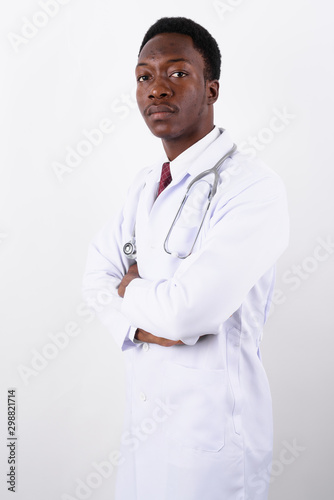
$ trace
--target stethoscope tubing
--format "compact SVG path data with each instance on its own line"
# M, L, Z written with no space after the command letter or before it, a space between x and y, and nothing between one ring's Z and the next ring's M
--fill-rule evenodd
M184 197L164 241L164 249L167 254L182 259L187 258L192 252L196 243L213 198L217 190L219 182L219 171L221 166L227 158L231 157L237 151L237 146L233 144L232 148L211 168L204 171L197 175L189 184ZM205 177L210 175L214 175L214 180L208 196L208 202L191 249L186 255L181 255L177 252L173 252L169 250L168 245L171 233L176 224L176 223L189 196L191 188L199 181ZM123 246L123 251L127 258L130 259L135 260L137 255L135 240L135 224L133 233L130 241Z
M174 256L178 258L183 259L187 258L191 254L199 236L199 235L213 198L216 193L219 181L219 171L221 166L225 161L226 159L234 154L237 148L238 147L233 143L233 147L211 168L204 171L199 174L190 182L188 186L184 197L168 232L164 242L164 249L167 254ZM176 223L189 196L190 191L193 186L199 181L207 176L214 174L214 180L210 192L208 196L208 201L207 206L198 229L197 233L192 246L189 252L185 255L180 255L179 253L170 251L168 247L169 238Z

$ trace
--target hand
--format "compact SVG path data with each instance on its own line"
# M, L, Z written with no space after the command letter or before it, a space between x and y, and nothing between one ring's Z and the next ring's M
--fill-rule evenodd
M171 347L171 346L184 344L181 340L177 341L175 341L155 336L154 335L139 328L136 330L135 337L136 339L142 341L142 342L158 344L158 345L166 347Z
M125 293L126 288L133 279L140 278L140 277L138 273L138 269L137 264L132 264L134 265L130 266L128 272L124 276L120 283L120 284L118 288L118 295L123 298Z
M167 339L155 336L150 333L138 328L136 331L135 338L140 341L150 343L154 343L163 346L168 347L176 345L183 344L183 342L179 340L180 341L174 341ZM129 269L126 275L122 279L118 288L118 295L123 298L125 293L126 288L133 279L140 278L138 270L137 264L133 264Z

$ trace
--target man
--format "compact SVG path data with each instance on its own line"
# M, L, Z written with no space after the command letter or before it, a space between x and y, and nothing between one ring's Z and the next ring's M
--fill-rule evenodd
M126 416L122 444L123 463L118 470L116 500L266 500L272 449L272 423L270 391L259 353L259 344L273 291L275 262L287 245L288 223L285 189L276 174L259 162L232 151L233 144L227 132L214 126L213 106L219 96L220 53L216 42L204 28L186 18L163 18L156 22L145 35L140 51L136 69L138 106L150 131L162 140L165 156L162 162L140 172L130 188L127 199L119 215L98 234L90 247L84 283L84 293L91 305L106 293L112 298L100 313L101 320L108 326L125 357L128 383ZM221 167L217 190L208 208L208 196L214 181L212 173L193 185L182 213L175 217L190 182L200 173L214 166L224 156L229 156ZM125 256L123 246L131 258ZM131 254L135 242L136 252Z

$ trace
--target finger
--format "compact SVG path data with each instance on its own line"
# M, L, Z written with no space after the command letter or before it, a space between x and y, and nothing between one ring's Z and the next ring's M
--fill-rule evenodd
M122 283L122 281L118 288L118 295L123 298L124 298L125 289L126 289L124 285Z
M128 270L128 273L133 274L137 274L138 276L138 267L136 262L135 264L131 265Z

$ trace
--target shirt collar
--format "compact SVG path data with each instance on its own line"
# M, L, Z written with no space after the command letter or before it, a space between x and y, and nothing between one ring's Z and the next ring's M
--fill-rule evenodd
M215 126L213 130L182 153L176 158L170 162L170 168L172 179L176 179L182 174L187 171L193 162L220 136L221 132L219 128Z

